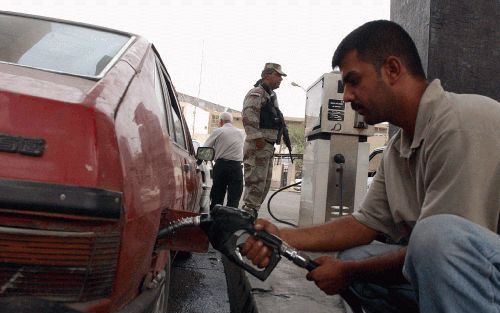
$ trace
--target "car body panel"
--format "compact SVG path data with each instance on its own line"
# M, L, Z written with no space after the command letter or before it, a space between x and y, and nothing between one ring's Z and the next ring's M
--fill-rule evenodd
M172 219L199 213L200 187L200 175L196 170L196 162L189 132L178 106L176 95L169 77L154 47L141 36L131 36L130 46L109 66L102 78L93 79L10 64L0 63L0 133L5 135L0 141L0 179L13 186L29 186L36 189L54 185L55 199L41 199L64 209L53 210L41 204L34 197L29 204L13 204L9 195L0 193L0 236L17 250L0 251L0 266L6 266L3 260L15 256L16 251L22 255L14 264L22 267L29 263L32 269L22 282L28 287L20 295L46 296L64 302L72 302L73 307L90 312L115 312L138 299L144 284L167 264L168 249L199 251L206 250L208 243L207 238L200 234L189 240L176 240L159 243L156 239L159 229L166 226ZM108 193L115 195L121 210L110 217L87 213L99 210L100 201L90 202L90 211L64 207L67 197L80 194L82 201L89 199L89 189L99 195ZM60 282L50 281L53 266L62 266L60 271L70 273L71 268L78 267L82 274L82 286L77 285L78 279L71 281L75 291L69 296L60 293L55 284L70 284L70 275L60 277ZM79 255L78 259L66 259L42 258L36 253L44 253L53 238L77 238L65 240L58 239L54 249L68 249ZM8 150L13 138L18 142L29 142L30 138L41 139L43 143L43 152L37 155L22 154L22 150ZM177 126L182 129L184 146L178 144L173 138L172 116L176 111L178 115ZM154 73L161 73L162 91L170 104L159 102ZM48 286L46 291L29 289L30 278ZM86 286L85 276L94 279L96 284L103 284L101 295L94 293L102 289ZM37 238L31 247L22 245L31 238ZM0 279L10 279L11 272L4 272ZM89 245L79 244L82 239ZM99 271L106 271L99 277Z
M83 80L79 77L64 75L10 64L0 63L0 82L3 91L7 91L16 94L38 98L50 99L56 101L72 103L82 103L85 97L96 83L95 81L87 80Z

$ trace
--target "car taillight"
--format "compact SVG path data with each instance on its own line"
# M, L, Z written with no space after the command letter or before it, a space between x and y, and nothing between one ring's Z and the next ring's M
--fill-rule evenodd
M106 297L111 294L115 277L120 244L120 228L118 222L121 215L122 194L120 192L70 185L6 179L0 179L0 296L31 296L42 297L65 302L82 302Z
M0 227L0 296L21 296L26 295L49 298L57 301L74 302L88 301L108 296L112 290L118 256L120 239L118 230L100 233L96 232L75 232L28 229L9 227Z

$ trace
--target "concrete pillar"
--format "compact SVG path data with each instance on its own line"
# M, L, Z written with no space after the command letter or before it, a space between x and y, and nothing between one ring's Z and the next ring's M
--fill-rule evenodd
M500 96L500 68L499 64L500 56L500 5L498 0L483 0L479 1L463 0L391 0L391 20L403 26L414 40L422 60L429 81L435 78L440 79L445 90L460 93L472 93L484 95L499 100Z
M282 163L281 163L273 165L272 174L272 176L270 188L272 190L276 190L282 187L282 177L285 165Z

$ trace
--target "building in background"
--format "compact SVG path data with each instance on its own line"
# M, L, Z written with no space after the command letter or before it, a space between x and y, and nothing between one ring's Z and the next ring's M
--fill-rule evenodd
M198 107L190 103L184 102L180 102L181 108L183 112L187 125L192 135L194 140L197 140L201 142L205 141L198 139L202 137L207 138L209 134L209 130L210 112L204 109Z
M192 139L203 143L208 137L211 132L216 128L218 128L219 114L223 112L230 112L233 116L233 125L238 128L243 129L241 118L241 112L215 103L192 96L178 92L177 95L187 123L192 135Z
M178 98L188 127L192 135L192 139L204 143L212 131L218 127L220 113L225 112L230 112L233 117L233 126L238 128L244 130L242 119L241 112L221 105L182 93L178 93ZM273 171L273 176L271 184L271 189L277 189L295 182L296 176L296 172L300 177L300 170L291 164L285 144L276 146L276 153ZM375 125L375 133L367 139L370 145L370 152L377 148L385 145L388 139L388 135L389 123L381 123ZM293 127L304 129L304 117L300 118L294 117L284 117L289 129ZM293 153L297 153L293 146Z
M374 135L369 137L368 138L367 140L370 145L370 153L375 149L382 146L386 145L387 142L389 138L389 123L385 122L374 125Z

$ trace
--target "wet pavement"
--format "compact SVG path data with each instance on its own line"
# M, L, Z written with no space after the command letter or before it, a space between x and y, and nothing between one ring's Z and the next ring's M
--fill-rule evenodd
M228 293L224 269L222 262L221 255L211 247L208 253L193 253L190 257L176 258L172 266L170 291L168 309L168 313L229 313L230 309Z

